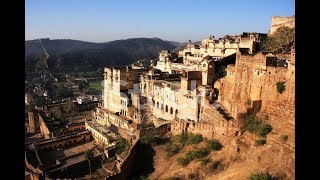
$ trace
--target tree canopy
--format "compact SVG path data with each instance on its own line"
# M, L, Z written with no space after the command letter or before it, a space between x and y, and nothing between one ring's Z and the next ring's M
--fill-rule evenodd
M262 47L264 47L264 51L267 51L272 52L277 54L280 53L286 53L290 52L292 46L294 45L295 41L295 28L291 28L284 26L282 26L277 29L275 33L267 37L262 43Z
M86 160L90 161L93 157L93 153L91 149L87 149L89 150L84 151L84 156Z
M72 97L73 96L73 92L72 91L67 88L69 87L63 86L59 86L57 87L53 90L51 91L51 95L54 100L60 100L64 98Z

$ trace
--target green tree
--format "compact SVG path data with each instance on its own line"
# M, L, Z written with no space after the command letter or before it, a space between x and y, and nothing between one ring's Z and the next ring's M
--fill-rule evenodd
M140 142L145 145L149 145L153 146L157 144L160 140L160 138L152 135L144 135L146 136L142 136L140 139Z
M272 126L270 124L266 123L265 123L259 119L258 118L256 115L246 115L244 118L244 123L245 121L244 127L243 125L242 130L243 132L247 130L250 132L255 134L261 137L265 138L267 134L269 134L272 130Z
M85 90L89 87L89 83L86 81L84 81L80 80L82 81L77 81L76 83L78 86L80 90L81 91Z
M63 85L64 86L59 86L52 91L52 95L51 93L53 99L56 100L60 100L64 98L71 97L73 96L73 92L67 88L67 87Z
M264 47L266 51L270 51L274 53L286 53L290 52L291 48L294 44L295 40L295 30L296 29L283 26L278 28L275 33L267 37L262 43L262 47Z
M90 180L92 178L91 169L91 162L90 162L93 158L93 153L91 149L87 149L89 150L84 151L84 156L87 161L88 161L89 165L90 175Z
M62 106L63 111L66 115L67 113L69 117L70 115L71 117L75 115L77 111L77 108L73 101L69 101L65 102Z
M59 106L55 106L49 109L49 113L54 117L59 119L64 118L64 113L62 112L61 105L57 105Z
M129 149L130 145L129 143L125 138L121 137L116 141L116 154L120 154Z

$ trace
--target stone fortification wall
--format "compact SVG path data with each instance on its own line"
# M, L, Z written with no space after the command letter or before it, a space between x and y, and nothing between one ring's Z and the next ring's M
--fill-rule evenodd
M221 143L226 144L228 141L233 139L240 134L240 132L234 123L222 122L218 125L211 124L203 122L197 122L199 123L193 122L189 122L181 120L177 120L171 123L171 131L172 135L179 135L183 133L187 133L200 134L205 138L212 139L218 139Z
M134 163L139 141L134 141L133 144L129 150L128 155L124 158L117 157L116 165L118 170L118 172L113 174L106 177L106 179L114 180L123 179L130 179L132 172Z
M241 121L230 118L228 121L213 105L211 105L207 100L202 108L200 118L200 122L194 122L181 120L177 120L171 123L171 131L173 135L176 135L187 132L187 133L200 134L204 137L210 139L219 139L223 144L230 140L239 135L240 135L240 131Z
M295 27L295 16L286 17L274 16L273 15L272 20L271 26L269 34L273 34L276 30L277 29L282 26L286 26L291 28Z
M292 118L294 117L295 99L295 68L293 64L288 63L288 67L281 67L267 66L266 64L270 63L266 56L261 54L256 56L248 55L241 55L237 57L234 74L229 73L216 84L219 89L219 95L218 102L221 103L232 116L237 119L241 113L245 113L249 110L255 109L254 112L264 112L268 114L281 117L286 116ZM285 89L282 94L277 91L277 82L285 82Z
M144 136L145 135L163 136L169 132L170 132L170 128L171 128L169 123L165 124L164 124L158 127L152 127L146 128L139 130L140 137Z

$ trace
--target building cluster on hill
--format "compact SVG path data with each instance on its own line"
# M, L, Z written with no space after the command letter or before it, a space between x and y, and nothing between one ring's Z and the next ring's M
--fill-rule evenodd
M121 67L104 67L104 86L102 100L92 112L92 118L66 124L57 123L43 111L36 117L33 112L29 112L30 132L38 131L42 133L45 140L34 142L27 142L26 147L26 162L28 170L39 177L52 174L48 177L59 177L61 170L67 168L73 171L73 166L82 165L85 160L81 154L79 148L85 149L96 148L94 157L106 156L108 160L103 165L108 177L120 175L130 158L130 153L140 137L145 134L162 135L166 133L177 134L190 132L211 139L218 139L223 143L230 141L241 134L240 128L243 124L243 116L248 113L267 114L271 116L291 118L294 120L295 96L295 51L293 46L290 54L276 54L260 51L261 41L268 34L254 33L245 33L235 36L226 36L217 40L210 36L199 44L194 44L190 41L185 48L177 53L171 53L166 50L160 51L158 63L151 62L150 66L136 65ZM121 137L131 146L127 149L128 154L121 155L114 152ZM76 102L80 105L93 99L86 97L79 97ZM280 83L286 87L280 91L276 87ZM220 71L222 66L226 66L224 77ZM92 138L96 144L90 144ZM64 152L59 156L59 149ZM45 153L50 154L50 158L46 157ZM146 125L154 125L146 129ZM61 132L63 126L65 130Z

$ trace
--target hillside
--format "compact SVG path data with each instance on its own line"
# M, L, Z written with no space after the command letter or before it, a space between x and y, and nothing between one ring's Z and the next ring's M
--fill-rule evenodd
M179 180L194 179L203 179L240 180L247 179L251 174L259 172L268 172L280 179L295 179L295 147L294 142L295 136L294 131L294 123L292 120L284 118L270 118L268 121L274 129L267 137L267 144L260 146L255 146L255 140L259 139L256 135L246 132L235 140L230 142L223 147L221 151L211 152L208 157L210 161L205 165L201 164L199 161L195 160L185 167L183 167L177 163L177 158L182 157L189 151L193 149L198 149L203 146L203 141L198 145L189 145L180 152L171 157L167 157L166 149L165 145L159 145L154 147L155 154L154 159L154 167L155 171L148 175L148 179L175 179ZM217 162L217 161L221 162L216 171L213 171L212 166L212 162ZM281 135L288 135L288 140L282 140Z
M102 43L95 43L76 40L64 39L59 39L55 40L45 39L41 40L43 45L50 56L47 63L51 72L70 72L91 71L95 71L99 68L102 68L106 66L120 66L129 64L140 59L154 59L158 57L158 52L164 49L171 50L177 47L172 43L156 38L131 38L133 39L119 40ZM34 72L36 64L38 63L43 52L40 41L38 40L25 41L25 58L26 72Z

